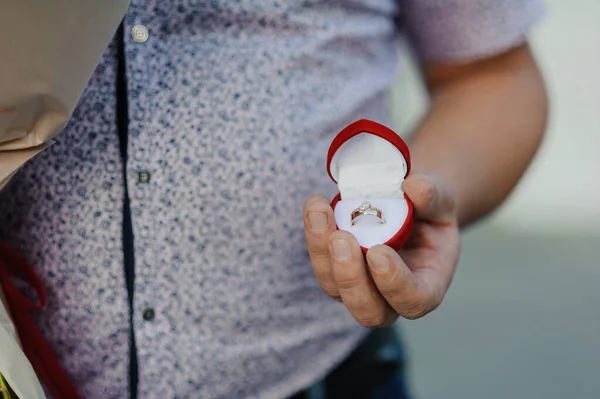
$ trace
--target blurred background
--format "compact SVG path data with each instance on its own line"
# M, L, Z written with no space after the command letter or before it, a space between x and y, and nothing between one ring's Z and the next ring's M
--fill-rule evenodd
M546 140L532 167L507 203L489 219L465 232L461 263L445 302L437 311L421 320L400 322L398 327L406 341L410 365L409 376L416 399L523 398L600 399L600 21L600 0L546 0L548 6L546 18L532 33L531 42L547 81L551 103L551 119ZM426 107L426 99L412 60L403 59L401 76L394 87L394 122L398 131L409 131Z

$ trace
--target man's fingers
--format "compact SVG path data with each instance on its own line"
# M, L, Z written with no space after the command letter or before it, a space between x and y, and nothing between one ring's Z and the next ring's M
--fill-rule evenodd
M305 201L304 210L304 228L307 245L308 250L315 275L322 289L330 296L337 299L339 295L333 276L329 261L328 240L330 235L335 229L335 223L332 209L328 199L322 196L312 196Z
M405 180L403 184L403 189L414 205L415 213L418 218L434 222L443 223L451 221L455 207L454 199L450 187L440 176L418 173L411 173Z
M344 304L352 316L362 325L366 327L372 327L389 325L398 317L378 291L370 277L364 261L364 256L356 240L350 233L343 231L336 231L329 237L329 246L330 262L333 275L340 296Z
M367 252L367 259L373 280L379 291L386 301L398 314L408 319L416 319L422 317L436 308L439 304L443 295L443 285L440 280L442 276L436 276L433 270L420 269L413 274L396 251L386 246L374 246Z

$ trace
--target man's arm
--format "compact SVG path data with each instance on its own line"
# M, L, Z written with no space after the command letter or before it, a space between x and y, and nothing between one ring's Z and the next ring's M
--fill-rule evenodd
M526 45L500 55L463 65L424 64L423 72L431 97L430 110L412 136L410 144L413 170L403 183L404 191L414 204L415 220L410 242L398 253L385 245L372 246L364 259L358 241L347 231L336 231L334 215L327 198L316 196L308 199L304 207L306 240L315 274L323 290L329 295L342 301L353 317L361 324L368 327L390 325L400 316L410 319L422 317L438 307L450 286L458 260L460 245L459 228L489 213L508 195L526 169L541 142L547 118L547 101L541 75Z
M548 105L544 86L540 72L528 47L524 45L501 55L466 65L423 64L422 70L431 98L430 110L410 140L411 156L414 169L441 175L454 191L457 206L458 222L463 226L487 214L495 208L506 198L526 169L540 144L546 127Z

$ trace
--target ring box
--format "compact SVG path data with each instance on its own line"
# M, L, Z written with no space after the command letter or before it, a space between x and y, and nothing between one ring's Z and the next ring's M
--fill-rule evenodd
M365 254L371 246L382 244L398 250L405 244L411 233L413 225L413 204L405 194L402 185L404 180L410 171L410 154L406 143L391 129L374 121L363 119L350 124L335 137L330 146L327 158L327 171L331 179L337 184L339 193L334 197L331 203L338 229L347 231L354 235ZM366 199L372 206L381 210L386 222L382 224L377 218L364 216L356 219L355 225L351 226L351 215Z

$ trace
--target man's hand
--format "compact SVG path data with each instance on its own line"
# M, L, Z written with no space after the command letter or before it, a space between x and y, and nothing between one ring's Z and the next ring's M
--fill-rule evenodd
M404 181L404 191L413 202L415 209L415 224L410 240L399 253L389 247L381 245L370 248L365 259L355 238L347 231L336 231L333 211L325 197L313 196L306 201L304 208L305 235L313 269L321 287L329 296L344 303L351 315L362 325L368 327L386 326L392 323L400 316L409 319L419 319L439 306L449 286L458 261L460 241L456 204L451 188L439 176L413 173Z
M306 201L304 212L306 239L315 273L321 286L327 294L343 302L355 319L364 326L383 326L391 323L399 316L411 319L422 317L440 304L451 282L459 255L459 229L487 215L505 199L526 169L540 144L547 120L547 99L542 77L528 46L524 44L502 54L464 64L430 63L422 65L422 72L430 94L430 109L409 139L412 169L433 173L409 175L404 183L404 190L415 205L415 225L410 242L398 253L386 246L375 246L368 251L366 264L355 238L349 233L335 230L334 216L328 200L323 197L312 197Z

